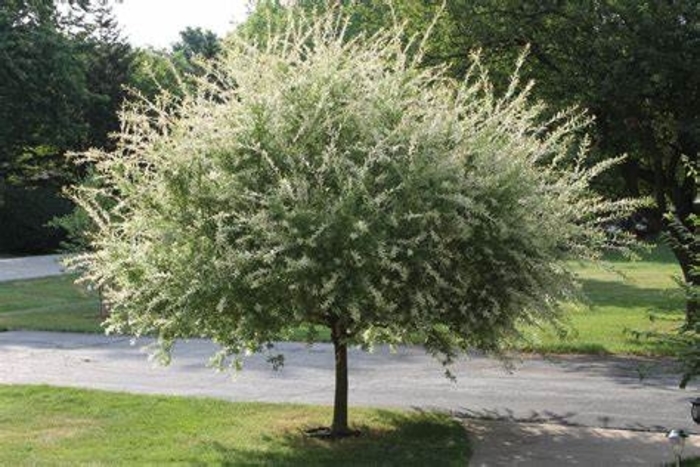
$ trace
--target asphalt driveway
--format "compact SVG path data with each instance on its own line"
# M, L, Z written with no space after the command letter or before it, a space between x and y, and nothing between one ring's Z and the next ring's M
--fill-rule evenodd
M60 262L62 255L45 255L41 256L20 257L12 258L0 258L0 282L14 280L35 278L59 275L63 273L64 269Z

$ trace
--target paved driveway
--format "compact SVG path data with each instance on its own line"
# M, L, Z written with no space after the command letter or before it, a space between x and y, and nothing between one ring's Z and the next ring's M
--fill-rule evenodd
M393 354L383 347L371 355L355 349L349 353L351 405L415 407L435 407L459 412L466 416L487 417L525 421L544 421L585 426L660 431L672 428L694 429L689 413L689 400L697 394L697 387L681 390L677 388L677 376L670 373L668 365L638 359L579 357L567 357L551 360L532 358L521 362L514 373L508 373L498 361L480 356L459 361L453 369L459 380L454 383L442 377L442 368L419 348L406 347ZM161 367L149 361L143 347L151 342L143 339L131 346L130 338L68 333L0 332L0 383L42 383L136 392L209 396L241 401L297 402L331 404L334 380L332 347L326 343L310 347L296 343L280 343L279 348L286 356L286 366L278 372L272 371L261 354L249 357L241 374L217 373L204 365L216 348L206 340L193 340L177 344L171 367Z
M37 256L10 258L4 258L0 259L0 282L14 280L44 277L62 274L64 271L62 266L59 262L62 255L45 255L43 256Z

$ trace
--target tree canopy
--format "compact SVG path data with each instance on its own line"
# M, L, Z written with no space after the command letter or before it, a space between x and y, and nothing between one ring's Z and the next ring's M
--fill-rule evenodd
M72 198L88 212L98 228L91 238L94 250L73 259L87 280L97 284L113 307L108 330L157 335L166 352L177 337L206 336L222 346L221 359L267 348L292 329L306 328L311 342L319 326L330 330L336 353L336 399L332 435L347 434L347 344L399 343L418 335L426 349L447 364L459 353L474 348L497 352L518 334L517 323L557 319L560 300L574 294L574 282L564 262L572 257L595 257L607 242L599 224L629 211L630 202L606 202L589 190L590 181L609 164L585 168L586 144L576 145L574 135L588 121L584 116L565 112L542 124L542 106L528 101L529 87L514 80L506 93L498 98L477 61L466 80L454 80L441 68L420 68L418 59L408 56L399 32L390 30L345 41L346 21L330 14L312 20L303 15L258 45L240 36L232 36L194 89L186 85L178 102L132 103L125 111L117 151L89 151L83 158L95 166L99 186L77 186Z

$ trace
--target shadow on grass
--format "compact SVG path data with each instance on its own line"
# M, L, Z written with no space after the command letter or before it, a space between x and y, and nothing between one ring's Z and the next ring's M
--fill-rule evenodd
M616 356L638 358L674 358L683 348L677 339L677 334L670 332L650 332L636 329L622 328L625 339L631 344L638 345L639 350L628 354L616 354L603 344L588 342L569 341L565 340L550 342L545 346L528 344L522 346L520 350L526 353L540 355L546 358L555 357L563 355L585 355L597 357L612 357Z
M581 279L582 290L592 306L607 306L625 308L637 308L641 306L654 313L677 313L682 312L684 304L683 291L677 288L659 288L639 287L627 281L617 281L590 279Z
M563 340L554 342L547 344L545 349L538 345L528 343L521 346L520 350L526 353L542 354L545 358L550 355L571 354L582 354L598 356L602 357L612 355L608 348L601 344L586 342L574 342Z
M303 466L356 466L361 465L384 466L467 465L470 453L466 432L461 424L440 414L429 412L412 412L404 414L387 411L378 411L378 420L382 430L361 425L353 427L361 431L361 436L332 441L310 438L303 434L305 427L284 432L273 440L269 435L265 441L275 445L275 451L266 450L264 446L254 449L233 448L219 442L208 443L207 448L213 449L221 455L222 465L233 466L248 465Z

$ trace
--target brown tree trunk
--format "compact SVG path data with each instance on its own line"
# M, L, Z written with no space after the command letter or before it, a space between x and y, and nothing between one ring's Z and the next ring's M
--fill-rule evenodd
M667 221L666 224L668 234L670 239L670 246L679 263L685 284L695 287L700 286L700 277L695 270L698 266L695 262L700 254L697 250L700 244L697 242L698 233L695 227L682 222L679 218L674 221ZM691 295L686 301L686 327L694 327L700 319L700 303Z
M343 437L352 434L348 424L348 382L347 349L347 333L343 326L338 322L332 325L331 334L335 356L335 392L333 414L333 420L331 428L331 437Z
M698 265L693 265L691 261L686 257L681 258L681 256L677 255L682 271L684 280L687 285L692 287L696 287L700 286L700 277L693 273L692 268ZM695 298L691 296L686 299L686 326L691 327L697 325L700 318L700 305Z

